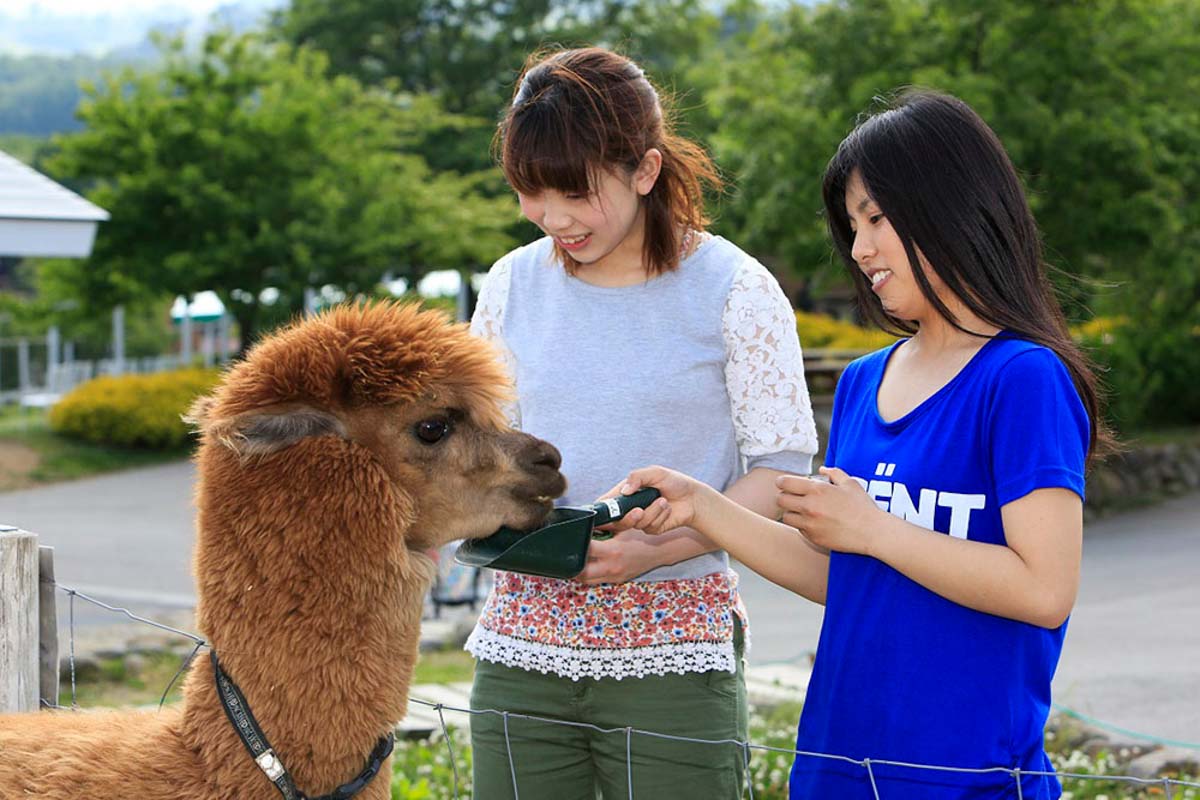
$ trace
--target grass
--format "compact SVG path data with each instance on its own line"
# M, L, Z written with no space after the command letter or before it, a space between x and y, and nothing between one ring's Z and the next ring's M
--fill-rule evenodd
M1188 444L1200 441L1200 426L1176 426L1131 432L1126 438L1126 442L1131 445L1151 445L1177 443L1184 443Z
M0 407L0 452L9 451L13 455L3 460L14 466L7 468L0 466L0 491L75 479L113 471L180 460L187 456L187 450L162 451L140 450L80 442L60 436L51 431L45 410Z
M464 729L452 726L449 731L453 754L453 762L445 740L439 736L424 740L403 740L396 743L391 790L392 800L429 800L454 797L456 782L459 797L471 797L471 751L469 737ZM1056 736L1048 729L1046 747L1057 771L1096 776L1126 774L1124 759L1105 753L1089 756L1074 748L1069 735ZM1099 777L1095 779L1064 779L1063 800L1160 800L1166 796L1162 786L1137 787L1126 782ZM792 753L756 750L751 757L750 770L754 800L784 800L788 797L787 782L792 762ZM799 703L788 703L772 709L751 713L750 739L754 744L788 750L794 748L795 730L801 707ZM1200 800L1200 789L1173 787L1174 800ZM1174 779L1195 782L1195 776L1171 775Z
M447 747L442 739L397 741L393 768L391 797L406 800L452 797L456 771L461 796L470 797L471 750L465 730L453 727L450 731L455 759L452 767ZM155 705L180 666L181 657L165 651L141 653L132 661L117 657L104 659L77 675L77 699L80 707ZM1078 739L1067 721L1047 730L1046 748L1058 772L1100 776L1127 774L1125 754L1100 752L1090 756L1077 748ZM794 745L795 728L802 706L798 703L789 703L752 715L750 738L755 744L790 750ZM1164 797L1162 786L1136 787L1126 782L1098 779L1064 779L1064 800L1150 800ZM446 649L421 654L413 683L451 683L471 680L475 661L466 652ZM757 800L782 800L787 797L787 779L792 759L790 753L755 751L751 761L751 775ZM1173 796L1179 800L1200 800L1200 790L1176 787ZM71 705L70 680L63 682L60 705ZM181 681L177 681L166 702L179 701ZM1196 781L1195 776L1171 775L1178 780Z
M106 658L80 666L76 675L76 702L81 708L100 707L141 706L158 703L163 693L182 663L184 657L167 651L149 651L139 654L131 661L121 657ZM464 651L447 649L421 653L414 675L413 683L458 683L471 681L474 669L474 658ZM59 705L70 706L72 701L70 680L67 676L61 681ZM177 702L181 698L182 675L167 695L167 703ZM197 659L205 655L203 650Z
M77 671L75 696L78 706L83 708L157 705L163 693L183 662L183 657L167 651L154 651L139 654L135 660L118 657L105 658ZM71 680L67 677L60 681L60 705L70 706L72 702ZM181 699L182 675L172 687L166 702L173 703Z
M414 674L413 684L436 683L443 684L469 682L473 679L475 661L473 656L460 649L445 649L421 652Z

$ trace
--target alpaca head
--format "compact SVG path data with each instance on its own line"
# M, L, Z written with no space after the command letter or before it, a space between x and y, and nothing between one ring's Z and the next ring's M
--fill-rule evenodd
M488 535L502 525L526 529L538 525L565 488L558 452L546 442L508 428L501 408L512 392L509 380L488 343L470 335L465 326L449 324L442 314L407 305L381 303L343 306L293 324L261 341L227 375L214 394L195 403L190 416L203 434L199 458L203 483L223 485L226 495L243 487L260 503L311 503L316 495L338 493L338 499L322 499L318 507L336 516L338 507L360 510L363 518L382 515L396 520L408 548L426 548L454 539ZM264 481L284 491L273 500L264 498ZM295 490L291 501L283 487L291 484Z

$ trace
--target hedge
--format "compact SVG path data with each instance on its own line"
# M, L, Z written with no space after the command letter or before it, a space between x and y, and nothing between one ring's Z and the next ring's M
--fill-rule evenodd
M875 350L890 345L896 338L880 330L866 328L825 315L799 311L795 312L798 336L804 349L821 348L855 350Z
M218 370L185 369L171 372L99 377L76 387L51 409L49 419L51 429L62 435L98 444L155 449L181 449L190 439L190 428L181 418L195 398L210 391L215 385L220 374Z

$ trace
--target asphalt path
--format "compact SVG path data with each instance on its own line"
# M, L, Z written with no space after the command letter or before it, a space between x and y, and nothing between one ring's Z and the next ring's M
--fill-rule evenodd
M1096 521L1086 526L1081 589L1054 684L1055 702L1112 728L1200 745L1200 494L1192 494L1149 508ZM150 618L190 609L196 600L191 571L194 467L184 462L0 494L0 521L38 533L41 544L54 546L57 582ZM810 661L819 635L822 609L742 569L741 589L752 618L751 664L782 662L803 665ZM111 614L76 602L76 625L112 623Z

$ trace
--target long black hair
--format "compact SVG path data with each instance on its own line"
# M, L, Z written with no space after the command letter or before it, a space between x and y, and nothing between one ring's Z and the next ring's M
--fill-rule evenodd
M908 90L898 95L886 109L863 120L842 142L827 167L822 185L826 219L835 248L849 271L863 315L883 329L895 333L914 333L918 324L889 315L871 291L870 281L852 258L853 235L846 207L845 189L855 171L900 238L920 290L939 314L957 329L971 334L936 294L918 258L918 249L945 286L974 314L990 324L1052 349L1066 365L1088 412L1091 426L1089 459L1112 449L1112 438L1103 420L1103 401L1097 378L1088 359L1072 338L1045 268L1040 235L1015 169L998 137L969 105L955 97L926 90Z

